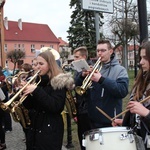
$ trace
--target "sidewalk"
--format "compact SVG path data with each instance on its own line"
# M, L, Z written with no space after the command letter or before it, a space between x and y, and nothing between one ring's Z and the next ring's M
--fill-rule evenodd
M24 150L26 149L25 144L23 141L24 137L24 132L23 134L22 128L20 124L15 122L12 120L13 124L12 123L13 129L11 132L6 133L6 140L7 150ZM62 146L62 150L68 150L63 146Z

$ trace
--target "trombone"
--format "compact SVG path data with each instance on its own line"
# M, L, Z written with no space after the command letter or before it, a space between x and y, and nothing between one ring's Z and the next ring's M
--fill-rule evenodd
M94 73L98 69L100 71L102 67L102 65L100 65L101 64L101 57L99 57L95 64L94 64L92 72L89 75L86 76L85 79L83 80L82 86L77 86L75 89L76 92L77 92L77 94L82 95L86 92L86 90L91 87L92 84L91 78ZM100 68L98 69L99 65L100 65Z

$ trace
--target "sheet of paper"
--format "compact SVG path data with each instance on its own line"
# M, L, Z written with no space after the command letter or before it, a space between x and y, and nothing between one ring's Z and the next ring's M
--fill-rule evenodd
M87 60L82 59L81 60L77 60L72 62L73 65L75 70L78 70L76 71L81 72L83 70L89 70L90 68L86 61Z

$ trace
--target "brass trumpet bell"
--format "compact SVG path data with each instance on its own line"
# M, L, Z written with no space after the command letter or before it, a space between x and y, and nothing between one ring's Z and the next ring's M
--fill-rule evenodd
M79 86L78 85L75 89L77 94L81 96L82 95L87 91Z
M101 64L101 59L99 56L99 58L94 65L93 68L92 72L88 75L87 75L83 81L82 86L77 86L75 89L76 93L80 95L83 95L86 91L87 89L91 87L92 83L91 78L93 74L94 74L96 70L99 70L100 71L102 67L103 66L99 64Z

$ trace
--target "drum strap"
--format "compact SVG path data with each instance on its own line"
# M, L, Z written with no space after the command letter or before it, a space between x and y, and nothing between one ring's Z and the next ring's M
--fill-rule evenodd
M135 139L136 145L137 150L145 150L145 148L142 138L136 134L134 135Z
M146 142L149 143L146 141L150 140L150 136L149 138L148 133L150 134L150 132L148 128L142 119L141 122L146 130L146 134L144 142L146 145ZM150 145L148 146L149 148L150 146Z

